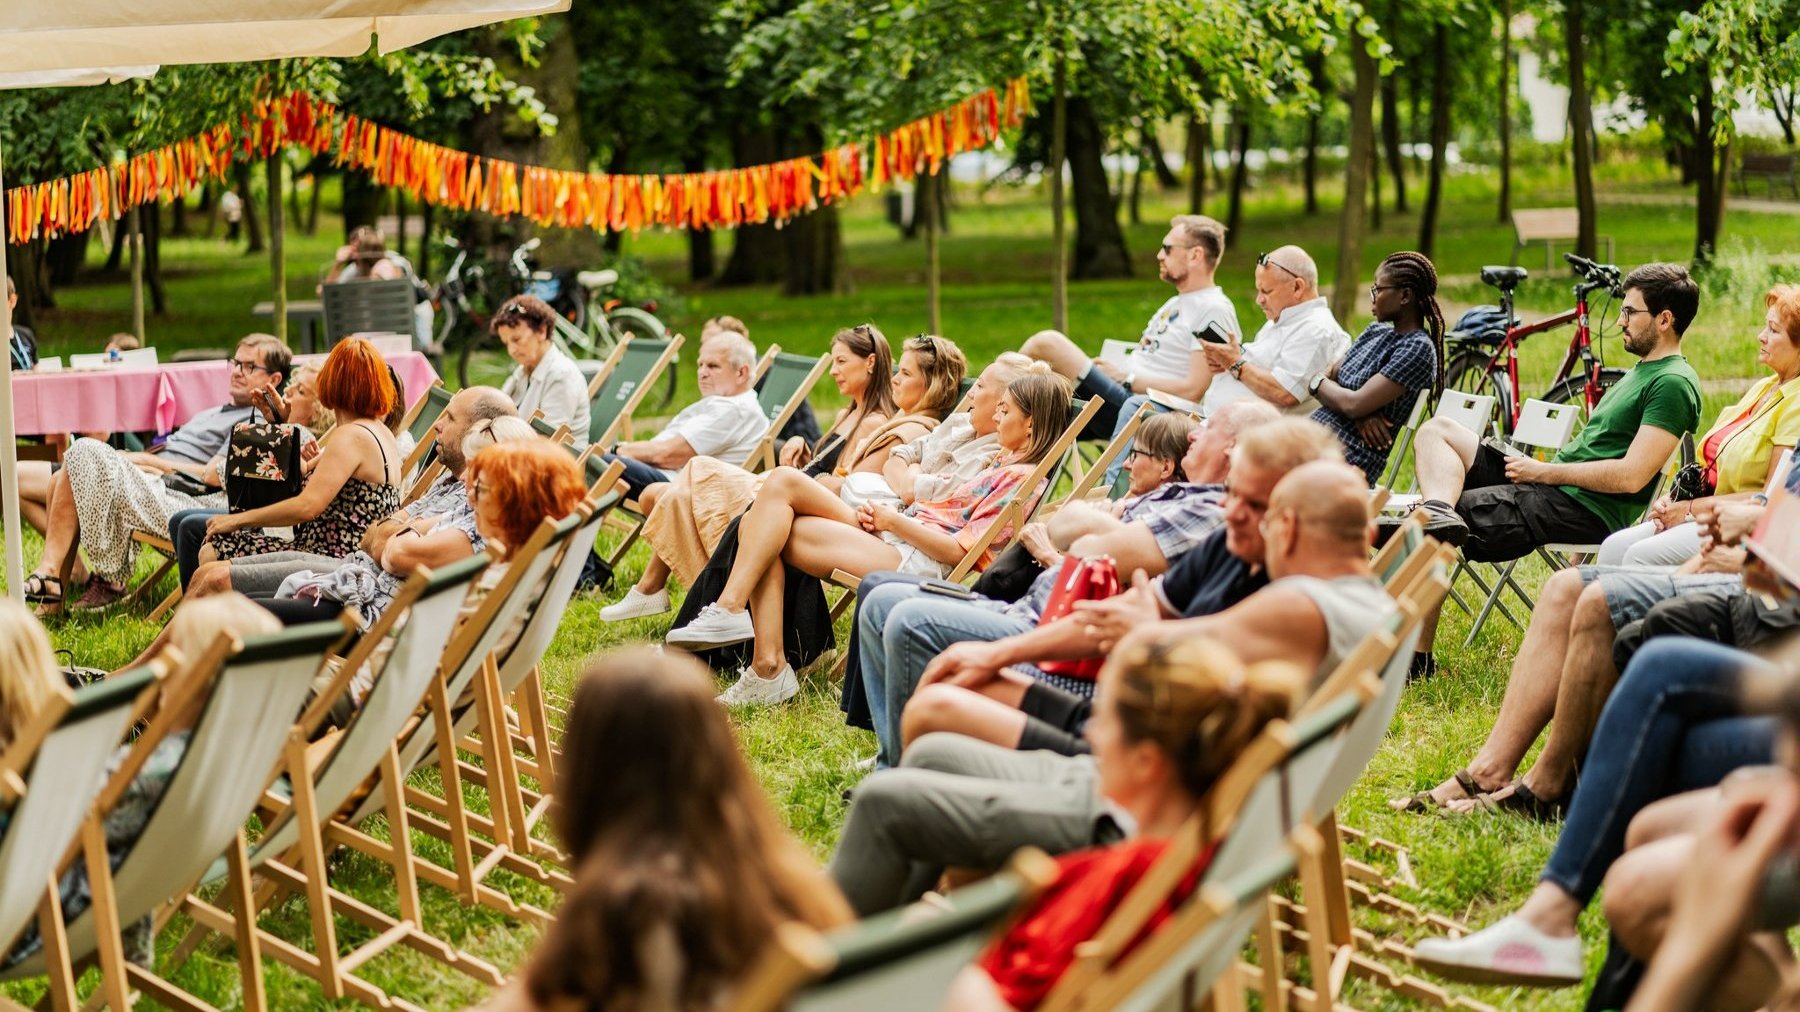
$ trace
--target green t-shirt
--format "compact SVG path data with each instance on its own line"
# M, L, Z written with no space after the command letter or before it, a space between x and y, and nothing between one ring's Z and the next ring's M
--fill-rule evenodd
M1676 355L1638 364L1605 393L1582 432L1554 456L1553 461L1573 463L1624 458L1641 426L1650 425L1678 436L1695 431L1701 411L1699 378L1683 356ZM1562 490L1605 521L1612 530L1622 529L1637 521L1652 495L1656 480L1654 476L1636 493L1603 493L1565 485Z

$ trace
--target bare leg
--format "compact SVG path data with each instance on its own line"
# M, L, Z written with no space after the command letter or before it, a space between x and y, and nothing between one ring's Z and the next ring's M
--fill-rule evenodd
M64 576L72 570L74 553L79 537L79 518L67 471L61 471L55 476L49 495L49 523L45 533L44 549L37 572L46 575Z
M209 541L208 543L203 544L198 554L198 562L202 565L212 562L220 561L220 557Z
M1548 882L1540 880L1517 915L1538 930L1553 937L1566 938L1577 934L1577 920L1584 906L1559 887Z
M197 568L186 591L186 596L196 598L221 594L232 590L230 562L219 560L204 563Z
M1612 646L1616 634L1600 583L1586 587L1576 604L1561 681L1556 698L1554 722L1544 749L1525 779L1528 788L1544 799L1566 797L1570 791L1576 765L1585 754L1604 703L1617 682L1618 674L1612 662Z
M817 517L800 517L794 523L792 535L781 553L782 560L802 571L821 578L827 577L835 570L842 570L859 578L880 570L897 568L901 561L899 550L853 524L844 524Z
M1073 380L1081 378L1092 365L1092 357L1080 349L1066 336L1054 330L1047 330L1036 333L1026 340L1020 349L1022 353L1034 359L1046 362L1058 373Z
M1466 767L1469 774L1484 791L1498 790L1512 779L1529 748L1553 716L1574 606L1583 586L1578 571L1571 569L1557 572L1547 580L1515 660L1495 724L1482 748ZM1430 792L1440 805L1467 797L1462 786L1452 777Z
M879 543L856 526L855 513L840 499L797 470L783 469L771 474L739 525L739 550L727 582L717 601L718 607L731 612L741 612L747 607L752 590L765 572L773 566L787 544L797 517L823 517Z
M672 571L669 566L660 556L652 554L640 579L635 586L636 590L645 595L651 595L664 590Z
M1017 708L973 690L949 684L932 684L919 689L905 705L902 718L902 742L905 747L924 734L940 731L954 732L1007 748L1018 748L1027 722L1026 715Z
M754 589L749 602L754 634L751 667L758 677L766 679L774 678L785 663L785 569L780 565L775 565L766 570Z
M1445 418L1432 418L1421 425L1415 437L1414 449L1420 492L1424 499L1435 500L1454 506L1461 495L1468 472L1473 465L1479 445L1479 437L1459 423Z

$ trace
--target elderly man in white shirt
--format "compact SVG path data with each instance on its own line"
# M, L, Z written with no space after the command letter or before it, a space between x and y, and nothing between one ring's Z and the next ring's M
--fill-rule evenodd
M1251 344L1240 344L1235 333L1225 344L1204 344L1201 349L1211 373L1200 400L1207 414L1231 402L1258 396L1287 413L1307 415L1318 407L1309 392L1309 383L1328 369L1350 344L1351 338L1334 317L1317 288L1317 266L1304 250L1291 244L1259 257L1255 278L1257 303L1268 319Z
M732 331L721 331L701 344L696 373L702 398L681 411L651 440L621 442L602 455L607 461L618 460L625 464L624 483L647 512L652 502L645 502L646 490L671 480L683 465L695 456L709 456L731 464L742 465L770 425L752 386L757 352L747 337Z

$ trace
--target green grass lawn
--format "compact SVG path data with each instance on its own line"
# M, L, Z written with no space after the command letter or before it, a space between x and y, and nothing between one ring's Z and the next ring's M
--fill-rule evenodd
M1437 783L1469 759L1486 734L1504 687L1519 632L1497 618L1471 647L1461 645L1468 619L1451 607L1440 636L1438 679L1409 689L1385 747L1341 809L1343 822L1410 847L1420 886L1399 891L1403 899L1479 925L1520 902L1554 841L1554 829L1504 817L1428 818L1390 814L1384 800ZM1049 217L1035 193L962 191L944 242L943 330L978 364L1048 324ZM880 219L877 199L865 197L849 207L844 225L850 292L829 298L785 299L769 288L719 289L684 284L675 326L693 333L704 316L728 312L749 321L754 338L800 352L821 353L836 328L872 319L894 338L925 329L922 245L900 241ZM859 778L854 763L873 749L872 737L844 726L836 706L837 688L817 669L803 677L803 694L789 706L733 716L756 771L790 826L822 860L829 855L844 817L841 793ZM1753 341L1762 317L1761 292L1776 274L1796 275L1794 267L1772 267L1766 251L1786 252L1795 227L1789 215L1734 213L1726 222L1731 251L1709 287L1687 349L1709 384L1707 420L1755 370ZM228 345L256 325L249 306L266 296L267 260L239 255L216 240L186 239L165 245L171 313L150 321L151 343L163 349ZM1260 318L1249 297L1252 253L1291 241L1308 247L1331 277L1336 221L1330 211L1308 218L1293 186L1270 182L1253 190L1220 278L1247 325ZM1127 230L1140 277L1070 286L1070 331L1084 343L1135 335L1167 291L1155 279L1152 253L1175 203L1149 195L1142 223ZM1483 176L1452 176L1437 248L1451 314L1492 295L1468 280L1486 263L1507 261L1511 229L1494 221L1492 186ZM543 666L550 689L566 692L590 656L615 644L661 638L667 617L607 626L596 614L640 572L645 549L631 554L610 594L576 599ZM94 349L129 320L129 296L118 278L60 288L58 309L41 314L38 329L46 355ZM1686 258L1691 244L1690 211L1675 206L1606 205L1601 230L1616 237L1620 262ZM81 664L108 668L123 663L155 635L142 609L54 620L52 637ZM429 925L506 969L519 963L534 933L427 889ZM449 1008L479 998L482 989L417 957L400 954L364 968L374 982L426 1007ZM215 1004L236 1001L229 953L214 949L191 963L178 980ZM309 297L317 268L338 244L334 234L289 239L291 296ZM348 853L335 859L339 880L359 896L381 904L392 897L383 866ZM1581 994L1477 989L1465 992L1503 1008L1578 1009ZM682 236L646 234L627 246L671 280L684 270ZM1549 206L1568 202L1554 166L1521 171L1518 205ZM1386 227L1368 240L1366 268L1390 250L1415 246L1416 215L1388 215ZM1525 347L1526 393L1543 389L1561 351L1562 339L1545 335ZM326 1007L311 987L271 964L270 985L275 1007ZM1520 300L1528 315L1553 311L1567 295L1566 280L1533 279ZM1611 192L1659 186L1640 164L1605 163L1600 169ZM291 907L269 922L297 939L305 928L304 914ZM1358 987L1350 998L1359 1007L1401 1007L1399 1001ZM1420 929L1369 916L1366 925L1413 940ZM1592 912L1583 929L1590 942L1605 934ZM1614 338L1604 343L1608 362L1625 358ZM1542 581L1541 568L1527 566L1528 587ZM682 401L693 396L691 376L683 376ZM7 993L35 998L29 983ZM37 558L38 540L29 538L27 560ZM1222 214L1224 200L1215 196L1208 209Z

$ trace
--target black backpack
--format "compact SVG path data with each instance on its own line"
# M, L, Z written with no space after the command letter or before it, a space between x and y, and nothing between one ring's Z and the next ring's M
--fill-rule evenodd
M300 429L296 426L248 420L233 426L226 457L224 480L229 512L239 513L295 497L302 488L301 447Z

